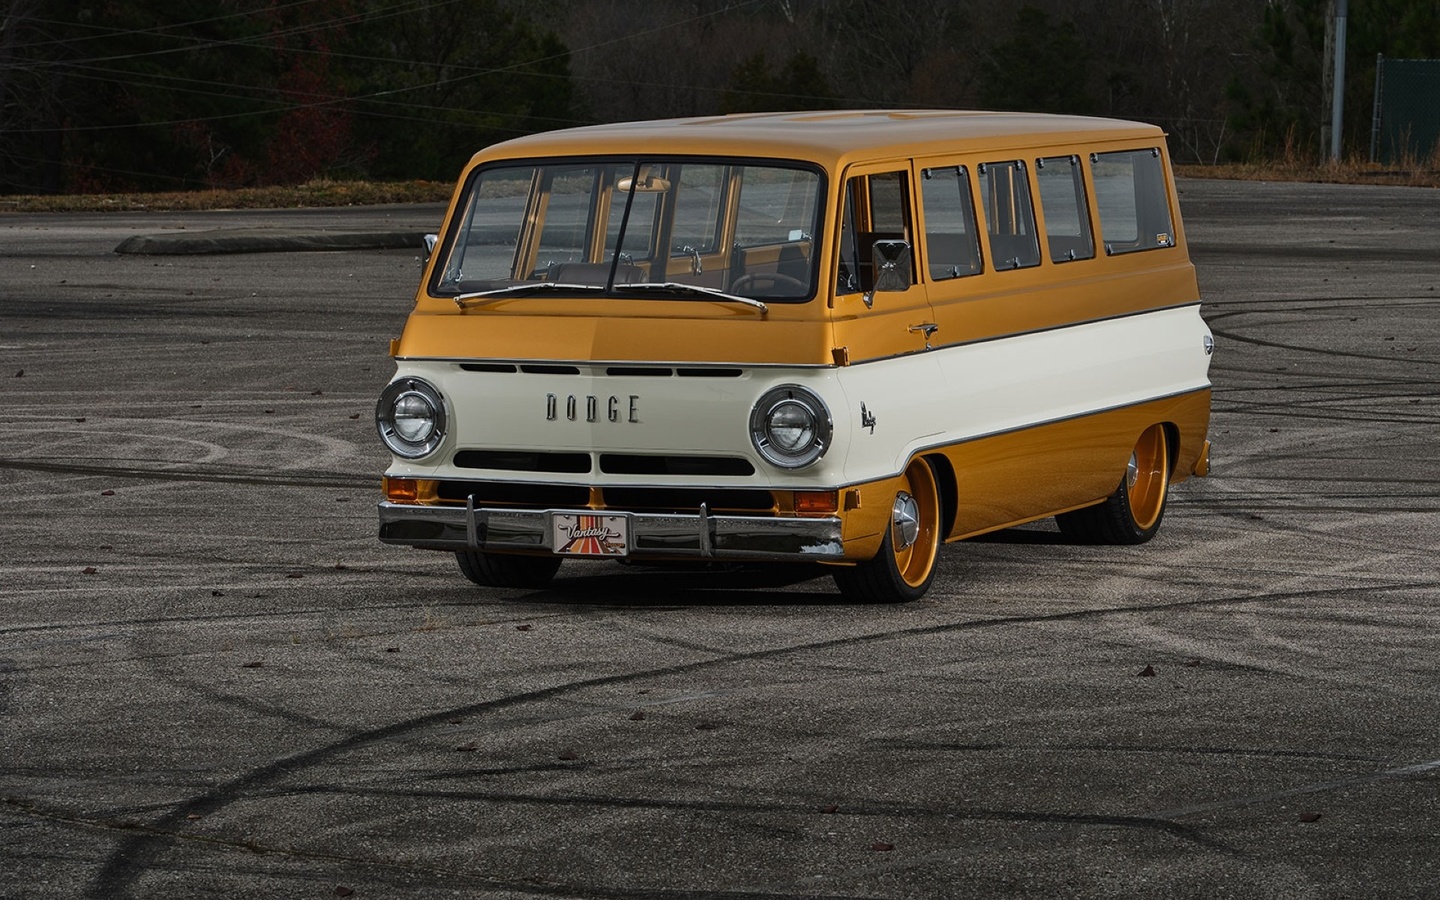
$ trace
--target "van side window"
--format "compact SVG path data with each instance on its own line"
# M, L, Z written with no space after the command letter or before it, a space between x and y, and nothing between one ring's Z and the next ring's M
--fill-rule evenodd
M844 294L873 290L871 256L874 242L878 240L912 240L911 233L907 173L897 171L850 178L846 186L837 278L837 293ZM914 275L912 270L910 277L913 285Z
M1080 159L1073 156L1037 159L1037 182L1044 219L1048 246L1051 262L1058 263L1093 258L1095 254L1089 216L1089 211Z
M1158 149L1091 154L1092 171L1103 241L1108 255L1175 246L1175 239L1168 201L1162 161Z
M937 281L978 274L982 269L975 215L967 170L964 166L923 169L921 185L922 202L925 224L925 256L930 278Z
M981 197L990 242L991 264L997 270L1031 267L1041 264L1028 178L1024 161L982 163L979 167Z

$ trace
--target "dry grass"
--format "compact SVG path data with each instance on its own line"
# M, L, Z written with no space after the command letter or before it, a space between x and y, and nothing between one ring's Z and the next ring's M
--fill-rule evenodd
M0 212L182 211L228 209L268 209L361 206L404 203L432 203L449 201L453 184L421 181L398 182L316 181L297 186L180 192L92 195L0 196ZM1404 160L1395 165L1383 165L1355 159L1318 162L1291 153L1275 161L1218 165L1177 165L1177 173L1186 177L1244 180L1393 185L1440 188L1440 152L1428 160Z
M1307 182L1341 184L1376 184L1435 188L1440 187L1440 167L1391 165L1357 161L1349 161L1317 163L1289 162L1245 163L1216 165L1176 165L1177 174L1188 177L1256 181Z
M340 181L315 181L298 186L135 194L15 196L0 197L0 211L22 212L177 211L227 209L268 209L373 205L379 204L444 202L449 199L454 184L420 181L387 183Z

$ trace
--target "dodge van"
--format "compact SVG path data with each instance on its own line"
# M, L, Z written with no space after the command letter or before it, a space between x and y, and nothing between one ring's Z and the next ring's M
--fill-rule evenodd
M592 126L526 136L481 150L462 172L402 335L390 346L398 370L377 401L377 431L392 455L378 516L382 542L455 553L462 574L482 586L543 586L567 560L803 562L829 564L842 595L870 602L915 600L932 584L940 545L1052 516L1071 540L1110 544L1145 543L1160 529L1171 485L1208 472L1211 334L1202 318L1163 131L1148 124L1075 116L954 111L834 111L726 116Z

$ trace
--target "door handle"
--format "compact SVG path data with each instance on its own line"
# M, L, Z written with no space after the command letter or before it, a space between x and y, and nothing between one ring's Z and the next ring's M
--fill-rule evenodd
M938 331L938 324L930 322L921 322L923 323L908 326L909 333L922 333L924 337L926 349L931 349L930 340L933 335Z

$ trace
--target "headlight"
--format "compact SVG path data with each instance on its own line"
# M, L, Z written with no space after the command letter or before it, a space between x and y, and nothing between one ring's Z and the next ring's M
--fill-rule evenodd
M770 390L760 398L751 413L750 428L752 443L764 459L773 464L785 468L798 469L814 463L824 455L830 443L832 425L828 409L820 398L808 389L795 385L785 385Z
M446 421L443 401L438 390L426 382L416 378L401 378L388 385L382 393L376 407L377 430L383 442L394 454L411 459L421 458L435 451L444 438Z

